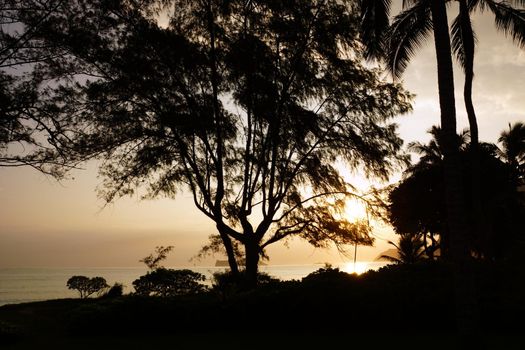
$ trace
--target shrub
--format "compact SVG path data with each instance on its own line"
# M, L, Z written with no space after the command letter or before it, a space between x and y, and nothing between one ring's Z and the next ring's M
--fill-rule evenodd
M302 278L302 282L306 283L317 282L323 282L323 283L331 281L346 281L352 278L351 275L343 271L339 270L339 268L332 268L329 264L323 268L317 270Z
M205 276L199 273L187 269L179 270L159 268L149 272L133 282L133 284L136 294L144 296L160 296L164 297L180 295L195 294L203 292L207 290L207 287L200 282L207 280Z
M103 297L110 298L114 298L122 296L123 294L124 285L121 283L116 282L103 296Z
M109 287L105 279L101 277L95 277L91 278L84 276L72 276L67 282L67 286L69 289L76 290L79 292L81 298L86 298L95 293L101 293Z
M213 275L213 290L224 296L234 294L240 291L252 289L250 287L246 287L246 277L244 271L241 271L238 277L233 275L230 270L220 272L215 272ZM257 276L257 286L265 286L275 284L280 282L280 280L271 276L268 274L263 272L259 272Z

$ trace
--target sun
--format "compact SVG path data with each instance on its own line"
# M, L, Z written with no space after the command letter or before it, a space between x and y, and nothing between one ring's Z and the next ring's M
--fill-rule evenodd
M367 263L365 262L356 262L354 266L354 262L348 262L343 266L343 271L351 274L355 274L359 275L364 273L368 271L370 269Z
M353 222L360 220L367 220L367 213L366 208L364 204L361 200L353 198L348 200L345 202L344 215L348 221Z

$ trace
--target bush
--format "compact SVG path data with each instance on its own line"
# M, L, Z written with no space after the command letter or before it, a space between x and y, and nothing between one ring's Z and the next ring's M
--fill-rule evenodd
M220 272L215 272L213 275L213 290L217 292L223 296L234 294L240 291L253 289L248 286L247 288L246 277L244 271L240 271L239 277L233 275L230 270ZM266 286L278 283L280 282L280 280L271 276L268 274L263 272L259 272L257 276L257 286Z
M124 285L121 283L116 282L109 290L102 296L108 298L112 298L121 297L123 294Z
M355 277L343 271L339 270L339 268L332 268L329 264L323 268L317 270L302 278L302 282L307 283L312 283L319 282L323 283L330 282L347 281Z
M95 293L101 294L104 290L108 288L109 286L104 278L100 277L95 277L91 278L84 276L72 276L67 282L67 286L69 289L76 290L79 292L81 298L86 298Z
M162 268L158 268L149 272L133 282L133 284L136 294L144 296L160 296L164 297L182 295L195 294L203 292L207 290L207 287L200 282L207 280L205 276L199 273L187 269L179 270Z

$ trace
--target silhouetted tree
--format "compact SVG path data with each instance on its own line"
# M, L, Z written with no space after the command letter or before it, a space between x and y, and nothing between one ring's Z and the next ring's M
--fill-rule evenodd
M124 286L122 283L116 282L102 295L101 296L105 298L115 298L123 296Z
M157 246L154 253L140 260L150 269L145 275L141 276L133 282L136 294L146 296L160 296L164 297L189 294L194 294L206 291L207 287L199 282L207 280L205 276L199 273L186 269L180 270L168 269L160 265L160 262L166 259L173 246Z
M155 252L140 260L140 262L143 262L150 270L154 270L162 267L160 264L161 261L166 259L167 258L167 254L172 251L173 247L174 246L168 246L166 247L162 246L158 246L155 248Z
M78 291L81 298L86 298L95 293L100 293L109 287L105 279L101 277L95 277L91 278L84 276L72 276L67 282L67 288Z
M344 182L333 163L341 159L352 169L363 168L368 175L386 177L404 158L398 156L401 141L389 119L410 109L410 97L397 85L381 82L378 71L361 66L361 45L357 40L358 20L354 1L310 1L298 0L282 2L244 1L97 1L77 0L63 3L41 32L41 37L66 49L69 55L57 58L39 71L41 75L50 78L66 77L55 90L56 114L67 116L78 131L73 140L77 159L100 158L104 160L101 170L104 180L104 198L109 201L134 192L143 184L148 185L147 197L174 196L180 187L190 190L197 208L214 222L226 250L232 273L239 273L233 241L243 245L246 261L246 275L255 284L259 259L268 245L293 236L302 237L317 247L373 242L365 230L333 216L332 204L351 193L351 187ZM171 20L166 28L159 27L155 15L164 10Z
M381 255L380 258L394 263L401 264L413 264L426 259L425 244L423 241L424 237L420 234L404 233L399 235L400 236L397 244L392 241L388 241L388 243L395 247L397 251L397 257L392 256L388 255Z
M180 295L195 294L203 292L207 290L207 287L200 282L207 280L205 276L199 273L187 269L179 270L160 268L150 271L133 282L136 294L144 296L156 296L167 297Z

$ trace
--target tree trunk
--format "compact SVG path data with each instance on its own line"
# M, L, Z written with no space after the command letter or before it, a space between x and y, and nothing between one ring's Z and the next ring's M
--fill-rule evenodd
M481 171L479 147L479 136L477 119L472 99L472 90L474 75L474 35L472 29L468 8L466 0L459 0L460 9L461 23L465 57L465 78L463 96L469 123L470 135L471 186L471 198L472 221L471 225L472 237L477 237L480 241L482 249L486 254L488 247L487 243L488 241L487 227L483 209L481 202Z
M484 253L486 253L488 248L488 233L481 197L481 175L480 152L476 117L472 101L472 73L465 74L464 99L468 117L471 136L470 149L470 164L471 194L470 198L471 202L472 219L471 227L471 238L478 238Z
M437 60L439 99L441 113L442 151L444 155L444 181L446 189L447 220L450 238L451 258L454 266L456 305L456 318L458 330L469 341L477 329L476 307L473 303L473 296L475 292L472 287L471 280L467 273L466 268L468 258L465 237L467 231L461 165L459 157L459 148L456 131L456 118L452 58L445 0L430 0L434 32L434 40Z
M463 257L466 253L463 237L466 229L461 168L459 156L459 149L457 141L455 103L453 73L450 42L445 4L444 0L431 1L431 6L434 28L434 33L438 73L438 79L439 99L441 114L442 150L444 157L445 168L444 172L446 191L446 200L448 221L452 252L456 258Z
M246 259L245 263L246 271L245 269L246 283L246 287L251 288L255 288L257 284L258 269L259 259L260 258L259 251L259 243L253 238L249 238L245 245L245 259Z
M231 239L224 229L223 224L217 223L216 226L223 242L226 252L228 261L232 275L239 278L239 270L233 246Z

